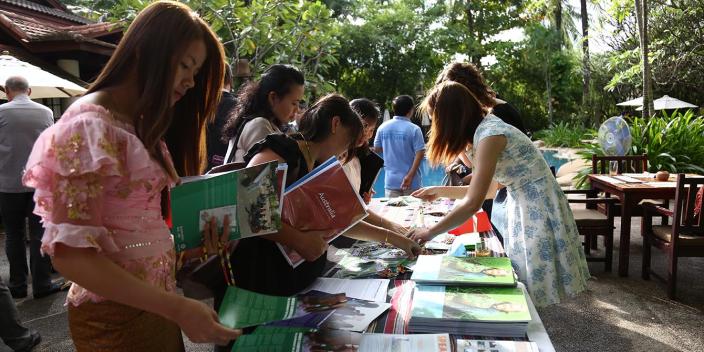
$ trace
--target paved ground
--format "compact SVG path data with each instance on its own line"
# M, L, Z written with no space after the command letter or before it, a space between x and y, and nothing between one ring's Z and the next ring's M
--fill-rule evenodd
M630 274L629 278L620 278L615 273L607 274L603 272L603 265L599 263L589 263L593 277L590 283L589 291L567 302L540 310L541 317L557 351L704 351L704 258L680 259L678 301L671 301L666 298L663 285L654 280L644 281L640 279L641 252L642 246L638 228L633 228L632 235L634 242L631 246ZM68 333L66 310L63 304L65 292L39 300L27 299L17 301L22 321L41 332L44 342L34 351L74 351ZM657 252L653 259L654 268L664 273L665 257ZM0 253L0 274L6 281L8 274L8 267L5 255ZM186 351L211 351L210 346L187 343ZM614 269L617 267L618 236L617 231ZM4 236L0 235L0 248L4 248Z

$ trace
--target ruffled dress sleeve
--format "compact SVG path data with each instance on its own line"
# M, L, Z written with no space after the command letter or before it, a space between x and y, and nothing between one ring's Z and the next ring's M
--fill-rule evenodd
M57 243L76 248L93 248L100 252L116 252L120 250L103 222L104 202L108 191L120 194L121 189L129 190L132 182L144 178L147 172L149 156L144 148L134 148L136 142L141 144L137 137L111 122L108 111L95 105L88 105L68 110L58 123L44 131L38 138L29 157L23 179L24 184L35 189L34 198L36 204L34 212L42 218L45 229L41 247L43 252L53 256Z

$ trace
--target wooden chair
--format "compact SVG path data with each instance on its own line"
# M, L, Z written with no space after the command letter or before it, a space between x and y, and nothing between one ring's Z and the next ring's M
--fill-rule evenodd
M650 274L667 282L667 294L670 299L675 299L678 257L704 257L704 230L701 213L695 215L695 206L697 193L704 184L704 177L687 177L683 174L679 174L677 178L677 186L674 211L654 204L644 204L645 213L642 222L643 248L642 279L649 280ZM667 276L665 280L651 270L651 246L666 252L668 257ZM653 226L652 221L652 216L664 216L672 218L672 225L666 226Z
M564 190L565 194L583 194L587 198L580 199L572 198L568 198L568 202L574 204L586 204L584 209L572 209L573 215L580 235L584 236L584 250L587 257L587 261L600 262L605 262L605 272L612 272L614 231L614 205L618 200L614 198L597 196L597 191L593 190ZM605 251L604 257L591 257L591 250L599 235L604 237ZM605 214L595 208L602 203L606 210Z
M595 153L592 157L592 174L609 174L609 165L612 160L618 162L618 173L641 173L647 171L647 163L648 159L646 154L629 156L597 156Z
M600 262L605 262L605 272L612 272L613 252L614 222L614 204L618 201L616 198L604 197L598 197L598 192L595 190L569 190L563 189L564 195L577 194L584 195L585 198L568 198L568 202L572 204L585 204L585 209L578 209L572 208L572 212L580 235L584 236L584 250L587 257L587 261ZM605 257L591 257L591 249L597 249L596 246L598 236L603 236L605 245ZM599 212L597 208L599 204L603 204L606 213ZM554 177L556 173L554 166L549 166Z

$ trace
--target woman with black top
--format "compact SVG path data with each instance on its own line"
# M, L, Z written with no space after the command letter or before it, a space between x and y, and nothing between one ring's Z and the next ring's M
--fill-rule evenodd
M223 165L233 162L238 163L245 163L244 156L253 145L273 133L283 133L282 128L292 122L297 113L304 94L304 75L295 67L290 65L276 64L266 69L258 81L250 82L243 86L238 92L236 105L224 128L223 135L223 141L229 144Z
M302 232L284 223L279 233L240 240L231 257L235 279L238 287L264 294L287 296L295 294L307 287L318 277L322 275L326 260L327 243L323 238L331 233L320 231ZM286 184L289 185L307 174L317 165L332 157L346 153L351 156L363 132L361 119L351 109L347 100L339 95L329 95L322 98L306 112L300 121L299 132L288 136L276 134L272 134L253 146L245 156L249 166L275 161L288 164L289 169ZM307 260L295 268L291 267L281 253L276 243L289 246ZM363 234L347 231L344 235L352 238L383 242L385 234Z

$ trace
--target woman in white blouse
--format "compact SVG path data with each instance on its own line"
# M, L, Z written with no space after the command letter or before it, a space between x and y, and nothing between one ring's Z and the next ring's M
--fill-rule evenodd
M242 87L238 93L236 106L225 127L223 139L229 144L224 163L237 162L244 162L244 156L253 145L273 133L282 133L281 127L291 122L298 111L299 103L302 99L304 94L304 76L298 69L290 65L275 64L271 66L266 70L258 81L251 82Z

